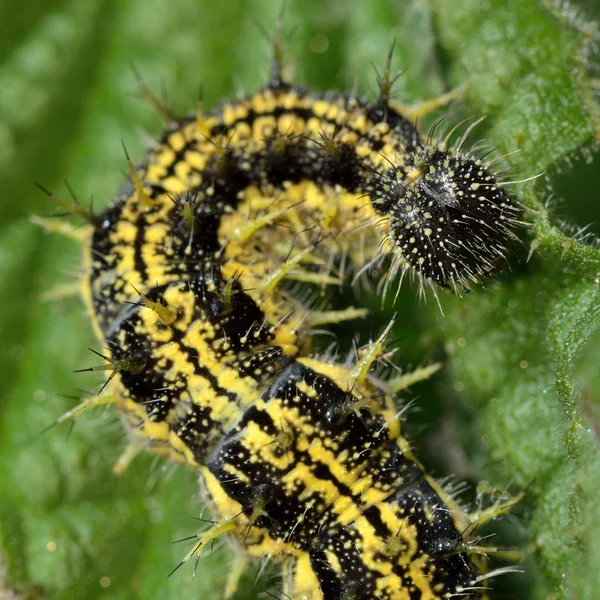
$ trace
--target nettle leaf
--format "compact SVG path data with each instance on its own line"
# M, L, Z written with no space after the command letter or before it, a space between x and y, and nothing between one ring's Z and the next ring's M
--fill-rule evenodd
M491 116L485 138L502 152L520 151L505 158L512 168L504 177L510 181L545 173L543 177L511 188L523 204L523 217L529 230L526 266L466 298L443 298L444 318L432 313L432 321L445 342L452 385L477 409L471 436L486 453L478 453L479 473L510 479L513 489L528 487L525 516L520 524L528 530L525 569L539 569L538 581L531 581L531 597L593 598L600 582L595 563L600 535L597 487L600 470L597 424L598 380L590 364L600 365L598 329L600 325L600 248L592 239L563 224L551 211L552 184L564 163L593 152L600 134L599 107L594 87L591 59L598 43L597 27L566 6L556 8L531 2L508 3L496 2L484 9L478 2L463 2L460 8L441 2L435 8L440 43L450 67L451 81L458 81L466 70L473 78L467 92L472 110ZM583 202L596 203L598 192L589 188Z
M169 3L158 0L5 2L0 25L0 169L4 198L0 208L1 331L0 540L6 586L27 597L94 598L221 598L232 556L224 546L203 557L193 580L191 565L166 578L189 547L171 542L195 534L202 506L194 475L148 457L139 457L120 479L110 471L127 441L116 415L101 409L77 421L71 434L65 424L38 435L86 391L95 392L101 382L71 372L96 363L86 347L98 348L79 298L67 296L81 271L77 244L47 235L28 221L29 214L51 215L56 209L33 185L34 180L62 194L65 176L83 201L104 207L118 190L125 167L121 139L135 158L141 158L145 140L159 135L162 125L148 104L137 97L132 62L152 90L166 89L175 112L194 110L201 89L206 107L223 97L256 89L268 76L269 45L255 21L271 32L280 6L269 1ZM488 117L476 132L502 153L520 150L498 161L513 168L504 176L507 181L543 176L508 188L523 205L523 246L510 261L513 269L464 298L441 295L443 318L432 298L426 306L417 300L414 287L405 286L396 307L402 359L417 364L431 348L445 347L448 377L419 389L415 436L423 424L453 425L450 450L439 431L416 437L433 472L488 479L495 486L529 490L506 536L526 554L523 575L497 579L495 597L546 598L593 598L600 581L594 558L600 556L599 463L597 447L600 389L599 279L600 249L562 225L548 202L563 180L556 169L594 149L600 121L590 70L598 31L573 10L531 0L410 3L386 0L349 4L312 0L286 3L290 54L296 82L318 88L358 89L368 94L377 87L371 61L380 67L394 38L396 64L407 68L396 89L403 102L422 100L464 84L463 97L442 113L452 125L469 116ZM256 571L246 577L236 598L256 598L269 584L255 580ZM580 187L561 209L593 204L597 191ZM373 297L365 300L377 311L372 327L390 316ZM464 455L462 469L435 459L441 454Z

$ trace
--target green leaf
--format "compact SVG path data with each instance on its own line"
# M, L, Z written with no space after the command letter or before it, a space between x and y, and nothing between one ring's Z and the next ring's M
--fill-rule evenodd
M204 0L170 3L153 0L30 2L2 1L0 31L0 175L5 200L0 204L1 379L0 420L0 540L7 585L27 597L94 598L220 598L232 556L225 547L202 558L195 581L188 566L167 578L186 551L187 545L170 543L197 532L202 503L193 473L140 456L120 479L110 471L126 441L116 415L102 409L78 421L70 436L66 425L38 434L73 404L84 381L72 370L88 366L93 360L86 348L97 346L79 298L42 302L41 295L57 285L77 280L80 262L76 244L44 234L27 220L30 213L51 214L55 207L33 185L34 180L63 194L62 180L67 177L84 203L93 195L96 207L108 205L123 179L122 139L133 157L142 158L144 140L159 135L162 125L147 103L136 97L132 62L152 90L168 89L170 104L179 112L194 110L201 89L207 107L242 90L249 93L267 79L269 46L256 22L271 32L280 6L270 1L237 0L218 4ZM513 169L504 176L510 181L545 175L508 188L523 205L523 249L510 259L512 270L464 298L441 296L444 318L431 298L425 307L405 285L396 308L402 317L397 326L403 360L416 365L433 347L447 353L447 378L416 388L422 413L410 419L420 452L438 475L455 473L529 492L505 536L525 552L524 575L497 579L497 597L592 599L599 586L600 527L598 446L600 337L600 249L565 227L547 202L555 189L563 189L569 161L592 154L599 136L600 116L591 71L598 31L574 10L531 0L410 3L384 0L361 3L310 0L286 3L286 30L297 28L287 50L298 83L322 90L332 87L369 93L376 87L371 61L380 67L394 38L396 65L407 68L396 89L404 103L428 98L467 82L463 98L445 111L450 124L469 116L487 116L476 132L502 153L520 151L501 160ZM574 214L592 205L599 183L590 169L579 168L577 194L567 195L561 210ZM255 598L268 584L249 575L236 598ZM450 450L436 451L449 421L454 429ZM464 470L439 459L440 454L463 456ZM380 313L380 300L364 299ZM428 434L416 435L425 422Z
M474 81L469 87L469 103L477 113L488 113L491 123L484 136L503 151L521 150L507 158L513 168L507 178L516 180L544 172L547 176L513 188L523 204L525 220L532 225L528 242L532 259L525 272L511 275L466 299L444 298L445 319L434 313L431 318L445 343L452 384L478 408L471 435L487 452L479 457L480 472L493 477L501 472L517 489L529 486L530 513L525 523L528 530L530 559L525 565L536 563L542 575L532 586L531 597L593 598L600 582L600 574L594 564L600 532L599 525L600 505L596 491L600 473L597 427L598 380L582 367L576 377L578 360L599 365L600 351L597 334L600 323L600 248L568 233L546 205L556 167L595 145L599 131L598 110L587 58L597 39L596 26L573 18L567 7L542 9L535 3L521 2L518 12L509 3L495 2L492 14L476 2L463 2L459 10L441 2L438 7L440 41L450 65L451 80L459 79L466 68ZM580 201L589 202L592 189Z

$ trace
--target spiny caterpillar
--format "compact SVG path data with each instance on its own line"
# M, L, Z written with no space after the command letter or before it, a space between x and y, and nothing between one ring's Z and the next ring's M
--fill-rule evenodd
M197 556L223 534L247 557L269 558L283 565L283 598L294 600L379 600L485 598L485 555L492 549L479 546L474 536L478 525L508 509L501 504L468 516L420 466L402 433L393 384L373 377L371 367L389 352L385 340L391 326L359 352L355 364L340 364L310 355L313 325L350 320L365 313L356 308L316 312L304 304L287 281L325 286L339 281L349 263L358 273L388 258L384 287L400 272L415 272L425 284L459 291L494 271L503 258L518 212L482 159L461 150L470 128L454 148L421 136L413 122L390 99L389 59L376 102L334 92L319 94L293 86L282 75L278 58L269 84L255 94L170 123L162 138L137 167L128 159L131 176L114 203L99 216L75 209L91 223L84 240L85 268L83 294L99 338L107 348L102 365L90 369L111 372L100 393L64 416L75 416L93 404L114 404L128 427L134 445L187 466L199 475L216 521L199 535L181 565Z

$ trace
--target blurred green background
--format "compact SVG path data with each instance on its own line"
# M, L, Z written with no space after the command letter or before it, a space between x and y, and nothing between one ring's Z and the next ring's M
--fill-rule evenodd
M421 457L436 476L453 474L474 484L483 477L514 492L529 486L528 498L502 526L492 527L504 542L525 549L525 573L496 579L492 598L592 598L600 569L594 569L600 522L593 491L600 480L597 454L600 342L598 334L598 249L571 242L555 226L561 219L598 233L600 173L592 158L600 119L593 88L597 28L579 10L531 0L464 2L383 0L355 3L331 0L287 0L288 60L296 82L320 90L333 88L375 95L374 64L381 67L392 40L396 39L395 65L406 70L395 88L403 103L428 98L468 81L465 98L442 112L452 124L467 116L489 116L479 132L501 153L521 148L510 160L508 179L526 178L544 171L547 176L514 188L534 229L513 252L511 267L496 281L466 298L443 297L444 319L431 298L419 302L413 285L404 285L397 307L382 307L373 294L361 300L378 314L362 328L363 339L398 310L399 357L403 368L434 358L447 361L445 372L409 391L405 398L418 398L407 427ZM166 579L187 549L171 542L197 531L201 503L193 475L149 457L139 457L121 479L109 471L125 443L122 427L113 413L98 410L78 421L70 436L67 424L39 436L39 432L76 402L63 396L97 389L97 380L71 371L96 363L86 348L98 348L78 297L44 301L44 294L81 276L79 248L71 241L46 233L29 222L29 215L56 215L58 209L33 185L36 181L66 197L66 178L85 205L92 199L97 210L109 203L124 178L123 140L134 160L143 157L144 142L160 134L162 123L138 92L130 64L134 64L152 90L164 93L176 114L194 110L201 89L208 108L223 98L253 91L268 79L270 47L260 28L272 33L280 2L240 0L226 2L141 0L4 1L0 2L0 286L2 302L0 313L0 539L5 585L29 598L220 598L231 555L225 547L202 558L195 581L187 568ZM255 598L277 579L255 580L256 569L236 598ZM531 241L536 252L526 261Z

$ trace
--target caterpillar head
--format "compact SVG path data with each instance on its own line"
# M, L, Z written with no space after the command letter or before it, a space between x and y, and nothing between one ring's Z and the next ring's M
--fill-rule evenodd
M389 217L388 237L397 256L424 278L447 288L468 290L469 284L494 271L505 257L507 243L514 237L513 229L516 223L517 209L494 177L479 160L458 156L436 149L422 151L413 162L392 168L383 173L375 192L375 200Z

